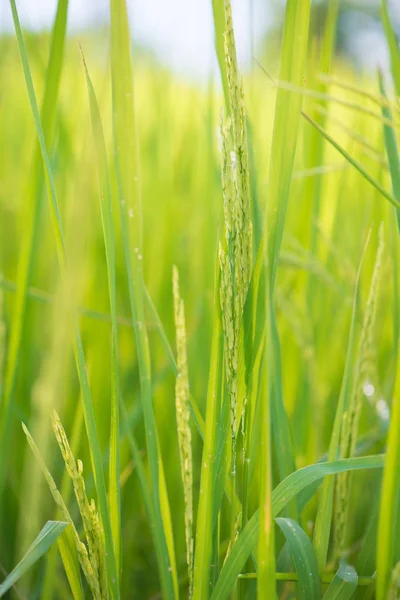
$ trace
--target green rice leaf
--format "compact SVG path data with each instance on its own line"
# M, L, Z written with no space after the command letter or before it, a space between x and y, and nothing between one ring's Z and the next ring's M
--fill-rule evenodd
M151 477L152 500L156 519L152 526L158 528L158 536L162 546L161 580L163 592L166 598L176 598L178 594L178 581L172 535L170 533L170 511L160 450L152 399L150 352L145 320L144 299L141 192L138 138L135 118L133 90L130 36L127 9L125 0L110 0L111 34L112 98L113 110L113 131L121 224L132 319L137 349L142 405L145 425L146 441Z
M316 600L322 598L321 585L317 561L311 541L299 524L292 520L287 518L279 518L274 519L282 531L288 544L298 577L298 596L300 600Z
M120 476L119 423L120 387L118 365L118 333L116 295L115 251L114 228L110 180L107 153L99 108L94 88L82 53L82 57L89 99L92 128L97 164L100 204L107 268L110 309L112 326L112 366L111 379L112 391L111 398L109 480L109 488L108 492L112 533L118 573L120 572L121 535Z
M327 141L358 171L362 177L368 181L374 188L396 208L400 210L400 202L384 189L378 181L372 177L362 165L355 159L337 142L329 135L325 129L321 127L311 118L307 114L303 112L304 117L312 126L316 128Z
M336 574L324 596L324 600L349 600L354 594L356 590L358 582L358 575L354 568L342 562Z
M57 541L58 548L61 556L64 567L74 600L84 600L84 594L82 584L80 566L76 546L75 537L71 527L67 527L60 536Z
M212 547L214 526L213 521L213 512L216 502L215 498L217 489L215 478L215 460L217 441L217 430L218 416L221 399L221 390L223 367L223 337L220 316L220 305L218 297L215 303L213 336L210 363L207 397L207 403L202 460L201 465L200 488L202 492L199 497L197 520L194 567L193 600L200 600L209 596L210 585L210 567L212 555ZM217 266L215 290L219 290L219 270Z
M389 169L392 186L392 192L394 197L400 202L400 161L396 133L394 127L388 123L393 122L393 116L389 106L382 105L382 113L387 122L383 126L384 140L387 158L388 158ZM379 72L379 80L380 90L383 97L386 97L382 73ZM400 231L400 209L395 208L398 227Z
M43 556L62 533L68 525L68 523L59 521L48 521L30 547L24 556L18 564L7 577L4 582L0 585L0 597L4 596L7 591L27 572L29 568Z
M284 507L304 489L315 482L327 476L349 471L383 468L385 461L385 455L377 455L317 464L306 467L291 474L275 488L272 494L272 502L273 516L277 517ZM259 525L259 511L253 515L240 535L231 553L225 562L210 600L224 600L229 597L232 588L245 563L250 555L257 541Z
M392 401L390 425L387 442L386 459L381 490L381 497L378 524L378 531L376 551L376 600L387 600L388 594L391 581L391 574L395 558L394 547L398 537L398 501L400 486L400 439L399 435L400 425L400 363L398 358L397 365L396 382Z

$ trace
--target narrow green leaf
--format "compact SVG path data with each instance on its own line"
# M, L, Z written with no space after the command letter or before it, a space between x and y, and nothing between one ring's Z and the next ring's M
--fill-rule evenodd
M284 507L304 489L318 480L327 476L349 471L382 468L385 463L385 455L377 455L317 464L306 467L291 474L274 489L272 496L273 517L277 517ZM257 541L259 525L259 512L256 511L240 535L231 553L225 562L210 600L224 600L229 597L232 588L245 563L250 555Z
M400 161L396 133L394 127L389 125L391 121L393 124L393 117L392 112L388 106L382 105L382 113L386 120L383 126L384 140L392 186L392 194L400 204ZM380 90L383 97L386 97L382 73L379 72L379 80ZM400 231L400 210L396 207L396 215L398 227Z
M397 367L396 382L392 401L390 425L387 442L386 461L383 476L378 524L378 531L376 551L376 600L387 600L391 579L391 572L394 565L394 547L398 532L398 496L400 488L400 439L399 435L400 427L400 361L398 358Z
M48 521L30 547L25 555L0 586L0 597L4 596L7 591L27 572L29 568L43 556L62 533L68 525L68 523L59 521Z
M272 409L272 387L270 380L275 358L273 354L274 350L272 344L272 314L273 310L271 296L271 289L268 271L268 260L267 253L265 250L264 265L265 278L266 282L264 298L265 304L265 314L266 342L264 350L262 378L260 400L261 437L260 444L260 500L259 504L260 522L257 557L258 563L257 598L261 600L271 600L276 598L276 584L275 533L272 509L272 425L271 421Z
M277 518L276 522L281 529L287 541L298 577L298 596L300 600L316 600L322 597L320 577L318 570L318 565L312 544L309 538L299 524L290 519L284 518Z
M393 196L382 187L378 181L374 179L360 163L355 159L337 142L328 134L326 130L318 125L314 120L309 117L306 113L302 112L304 117L312 126L316 128L327 141L351 164L374 188L396 208L400 210L400 201L396 200Z
M336 574L324 596L324 600L348 600L352 597L356 590L358 582L358 576L354 568L341 562L339 569Z
M209 591L210 567L212 555L213 528L213 510L215 503L216 486L215 481L215 463L217 432L218 414L221 401L221 387L223 368L223 338L220 317L220 305L218 299L216 299L214 315L214 323L207 396L207 407L204 436L203 454L202 454L199 504L198 508L194 568L193 600L201 600L208 597ZM217 266L216 284L215 289L219 291L219 270Z
M112 326L112 362L111 383L112 387L111 402L110 452L109 463L109 499L110 517L118 575L121 569L121 528L120 483L119 419L120 391L118 361L118 333L116 295L115 251L114 228L109 170L107 154L101 117L95 92L82 51L82 57L88 93L95 152L96 152L101 216L102 222L107 268L110 309Z
M280 346L278 330L276 324L274 305L274 290L291 186L303 97L279 87L276 98L273 134L270 155L268 193L265 217L266 247L266 259L264 263L265 276L268 281L266 288L266 331L270 341L270 346L267 369L269 374L267 382L270 407L271 423L267 426L271 428L275 453L278 458L278 472L280 481L294 471L295 463L290 426L283 401ZM286 5L285 20L280 60L279 79L286 81L295 86L301 86L304 74L308 45L308 34L311 6L310 0L306 0L300 3L295 0L289 0ZM288 505L288 516L298 517L296 503Z
M76 546L76 541L71 527L67 527L60 536L57 541L58 548L62 559L63 564L74 600L84 600L84 594L82 586L80 567Z
M147 451L150 465L152 498L156 519L154 525L159 529L158 533L162 546L162 555L161 582L164 595L169 599L178 597L178 581L172 536L169 535L170 511L168 499L164 485L165 482L152 399L150 351L145 320L144 299L141 189L138 138L135 119L130 36L127 9L125 0L110 0L113 128L114 147L123 243L132 319L137 349L142 407L144 416Z
M271 294L272 295L276 276L293 172L293 168L302 103L302 96L293 94L287 90L279 88L277 93L273 134L269 172L269 184L266 217L268 246L268 257L270 269ZM301 3L296 0L289 0L286 5L285 24L281 53L279 79L296 86L301 86L303 80L308 43L308 32L311 4L310 0L305 0Z

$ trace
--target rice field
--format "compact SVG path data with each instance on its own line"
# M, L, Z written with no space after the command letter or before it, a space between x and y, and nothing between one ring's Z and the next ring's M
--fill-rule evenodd
M22 32L16 0L10 0L15 32L0 38L0 211L1 233L0 301L0 597L30 599L206 599L394 600L400 597L400 381L399 377L400 289L400 161L398 148L400 80L400 53L387 1L382 0L381 17L390 56L391 74L361 75L335 55L339 0L330 0L320 37L311 35L311 0L287 0L281 46L243 75L238 65L230 0L212 0L217 54L222 84L196 85L177 77L131 43L125 0L110 0L110 27L78 37L65 36L69 0L59 0L51 34Z

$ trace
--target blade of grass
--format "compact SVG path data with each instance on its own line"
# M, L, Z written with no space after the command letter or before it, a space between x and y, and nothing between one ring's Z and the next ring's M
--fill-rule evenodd
M373 178L361 164L355 159L337 142L321 127L313 120L306 113L302 112L305 119L314 127L318 130L321 134L365 179L384 197L396 208L400 210L400 202L397 200L381 186L379 182Z
M95 92L87 67L82 50L81 52L88 93L94 144L96 155L99 187L100 207L107 267L110 310L112 326L112 348L111 387L112 385L111 402L110 453L109 460L109 504L111 524L118 575L121 570L121 516L120 483L119 418L120 392L118 361L118 334L116 294L115 253L114 226L110 180L107 153L99 108Z
M40 145L36 144L34 152L31 176L28 188L28 198L26 211L24 215L25 229L22 238L22 246L17 268L16 294L11 325L11 333L8 347L7 366L5 376L4 392L0 415L0 454L3 458L0 462L0 498L4 498L2 492L5 481L6 460L9 437L12 429L10 423L12 404L17 375L25 318L28 289L34 252L34 245L40 212L41 198L43 191L43 176L42 161ZM43 125L43 136L49 146L52 142L56 109L64 52L68 7L68 0L59 0L51 38L51 44L46 76L43 100L41 110L41 117Z
M271 336L271 318L266 320L267 339L264 350L262 383L261 388L261 405L260 409L261 427L260 455L260 523L261 523L258 542L258 567L257 598L265 600L276 598L276 585L275 574L276 570L275 551L275 538L274 523L272 513L272 464L271 421L271 386L267 383L271 377L269 367L272 361L271 356L272 351ZM270 314L271 305L269 281L267 277L266 283L265 306L266 314ZM264 263L267 264L267 256Z
M275 488L272 494L272 500L273 516L276 517L291 500L304 489L318 480L327 476L349 471L382 468L385 463L385 455L372 456L348 459L331 462L316 464L298 470L290 475ZM231 553L225 562L210 600L224 600L229 597L230 592L247 559L250 555L257 541L259 525L259 511L256 511L240 535Z
M394 341L397 369L395 388L392 397L392 411L387 444L387 465L384 470L378 524L377 553L377 574L376 595L378 600L388 597L391 580L391 572L394 561L394 544L398 534L397 500L400 487L400 445L398 439L398 434L400 423L400 405L398 398L400 391L398 357L399 331L398 326L398 315L395 314L394 322L397 326ZM389 164L392 187L394 196L400 200L400 163L396 135L393 127L384 125L384 141ZM382 5L383 20L391 54L392 66L392 72L396 87L400 84L400 70L398 69L400 61L400 54L395 37L390 24L387 5L383 0ZM395 292L395 308L398 308L398 275L396 271L394 280ZM382 106L382 112L385 117L392 121L392 113L388 107ZM385 92L382 75L380 73L379 80L381 94L385 97ZM398 248L396 239L394 249L394 260L396 269ZM400 212L396 208L396 215L398 230L400 227Z
M283 89L278 89L276 99L274 123L269 170L269 185L265 221L265 230L267 234L266 245L265 276L269 283L269 299L266 306L266 327L271 340L271 348L268 367L271 405L271 428L273 435L273 441L279 461L278 465L279 479L282 480L296 468L293 454L290 427L283 402L282 391L280 346L273 304L274 290L293 172L294 160L297 144L302 99L302 95L295 95ZM311 6L309 0L301 3L289 0L286 6L284 31L281 52L279 78L296 86L301 84L304 73L308 42L308 32ZM289 516L297 517L297 509L295 504L288 506Z
M130 36L126 4L125 0L111 0L110 4L113 129L121 224L133 326L135 335L138 359L141 396L145 425L146 442L151 474L151 485L156 521L155 525L164 539L162 544L163 552L163 560L161 574L162 589L166 598L174 598L178 596L178 582L173 545L166 529L170 518L170 510L166 491L163 487L164 475L152 399L150 353L145 321L142 245L141 189L138 138L133 101L133 92Z
M384 123L383 129L385 148L388 161L393 195L400 204L400 161L396 133L393 126ZM382 105L382 113L388 123L393 122L393 117L390 108ZM382 73L379 71L379 84L381 93L383 97L386 97ZM397 224L400 232L400 208L395 208Z
M28 569L44 555L62 533L68 525L68 523L59 521L48 521L29 548L24 556L18 564L8 576L4 582L0 585L0 597L4 596L7 591L26 573Z
M276 522L282 531L288 544L298 577L298 598L301 600L317 600L322 597L320 577L318 570L318 565L312 544L309 538L298 523L290 519L284 518L276 518Z
M118 577L113 542L101 453L94 416L91 394L87 375L83 345L76 316L74 322L74 350L77 369L82 392L86 428L95 478L98 502L105 538L107 568L111 593L114 599L119 599ZM10 0L13 18L24 75L44 165L47 188L60 268L62 275L65 276L67 266L64 236L51 166L37 103L25 44L16 5L15 0Z
M396 382L392 401L390 425L387 442L386 461L383 476L378 524L378 531L376 551L376 600L387 600L388 594L391 581L391 573L394 563L394 546L398 532L398 498L400 487L400 439L398 433L400 429L400 362L398 358L397 367Z
M324 595L324 600L350 600L352 597L357 587L358 581L358 575L354 568L347 564L341 563L337 572L336 573L334 578L330 584L328 589Z
M200 483L200 492L197 519L194 570L193 600L201 600L208 597L210 586L210 567L212 555L213 529L213 508L215 504L215 463L218 415L221 402L221 388L223 373L223 339L220 316L220 308L219 297L215 301L213 335L207 396L207 403ZM217 266L215 290L219 290L219 270Z
M58 548L62 559L62 561L74 600L83 600L85 598L82 585L80 567L77 553L75 540L72 528L67 527L60 536L57 541ZM51 591L54 592L54 586Z

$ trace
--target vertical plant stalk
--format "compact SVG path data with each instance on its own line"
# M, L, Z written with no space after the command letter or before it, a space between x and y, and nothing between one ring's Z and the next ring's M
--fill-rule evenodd
M398 518L398 497L400 486L400 439L399 435L400 427L400 362L398 358L396 382L392 401L390 425L387 442L386 457L381 490L381 497L378 524L376 568L376 600L386 600L388 596L394 559L394 547L396 539L396 522Z
M185 530L189 588L189 598L192 598L193 586L193 558L194 554L193 523L193 472L192 449L192 439L190 425L189 379L188 375L186 327L185 323L184 302L180 295L178 269L173 267L173 291L177 354L178 374L176 380L175 394L176 402L176 414L180 459L185 505Z
M274 520L272 510L272 479L271 402L270 396L272 388L269 382L270 377L271 355L273 351L271 340L272 331L271 316L271 304L267 253L264 249L264 266L266 274L265 308L266 316L266 329L267 335L264 349L261 406L260 416L261 420L261 441L260 445L261 453L260 467L261 471L260 478L260 524L258 542L258 559L257 596L258 600L274 600L276 596L276 573Z
M323 36L321 42L316 42L318 49L318 54L307 78L307 87L323 95L328 95L328 84L322 80L320 73L330 75L335 54L337 23L339 8L339 0L331 0L328 4ZM299 217L298 222L307 237L302 242L304 246L309 248L311 255L318 256L318 236L316 224L320 220L321 206L321 197L323 178L321 174L305 179L302 203L304 209L299 208ZM307 463L315 462L320 451L320 434L321 428L317 417L319 409L318 402L318 396L315 392L315 388L318 384L314 376L315 372L310 364L306 368L307 373L304 378L304 401L309 405L304 410L305 415L312 413L316 416L316 421L308 420L303 426L305 431ZM306 299L314 352L320 346L319 330L316 326L314 315L319 313L315 308L321 300L321 287L315 277L309 272L306 284ZM324 163L325 151L325 141L316 129L308 129L305 133L305 159L304 168L313 169ZM326 127L328 103L328 99L323 99L319 106L310 106L313 117L322 127Z
M269 288L269 303L265 317L266 326L272 329L265 335L271 337L271 351L269 355L268 376L267 384L272 389L267 395L271 402L271 426L273 443L277 460L277 471L280 482L295 469L295 463L291 430L283 399L279 332L277 328L274 305L274 289L292 180L302 103L302 95L294 95L287 90L279 88L276 95L275 114L269 168L268 191L264 231L264 242L267 254L264 260L264 270ZM298 87L302 86L306 63L311 2L307 0L300 2L296 0L288 0L286 4L285 18L279 70L279 79ZM295 500L287 508L287 515L297 520L298 512Z
M120 476L119 424L120 388L118 362L118 334L116 292L114 221L112 206L112 197L107 154L103 130L99 108L95 92L83 55L81 51L89 99L94 146L97 157L97 167L101 216L106 259L112 333L111 334L111 417L110 440L109 477L109 495L110 515L118 573L119 575L121 568L121 523Z
M244 304L251 276L252 264L252 231L250 211L250 190L246 118L242 81L238 69L230 0L225 0L225 30L224 37L225 61L228 83L230 116L221 123L222 151L222 181L224 208L226 248L220 247L221 283L220 290L223 328L225 339L225 368L230 407L231 440L232 444L231 460L232 492L236 491L236 445L238 398L238 367L239 339L241 330ZM237 517L232 503L231 536L231 548L235 540L237 528Z
M160 451L152 398L150 350L145 321L142 240L141 188L138 134L137 130L134 107L131 55L131 47L126 0L110 0L111 42L112 92L113 132L121 224L133 328L136 342L140 383L140 392L144 418L147 451L150 467L152 498L156 519L154 525L157 529L160 542L162 560L160 572L162 589L165 597L169 599L178 597L178 582L172 533L170 525L170 511L166 489L162 457Z
M215 479L216 474L215 461L217 446L217 429L224 374L223 347L224 336L222 330L220 304L218 299L220 284L220 270L217 263L214 288L216 292L214 315L214 323L207 394L206 413L200 485L200 492L197 519L194 569L193 594L193 600L202 600L209 597L210 589L210 566L212 558L212 547L214 537L218 538L219 518L215 527L216 536L214 536L213 513L216 502L215 496L216 492Z
M398 307L399 309L398 271L394 275L394 350L396 357L395 382L392 398L390 426L387 441L386 459L381 490L376 551L376 600L383 600L397 597L398 593L393 580L398 579L399 565L392 570L395 557L394 550L399 531L398 502L400 486L400 365L399 353L400 337ZM388 105L382 104L382 116L390 122L385 121L384 130L384 142L389 165L393 195L400 202L400 161L396 133L395 129L389 124L393 122L393 116ZM391 70L397 96L400 94L400 52L397 39L390 19L387 0L382 0L382 20L389 48L391 63ZM393 240L392 251L394 269L399 267L399 239L397 235ZM400 231L400 212L397 206L396 211L397 230ZM380 91L386 98L382 75L380 74Z

